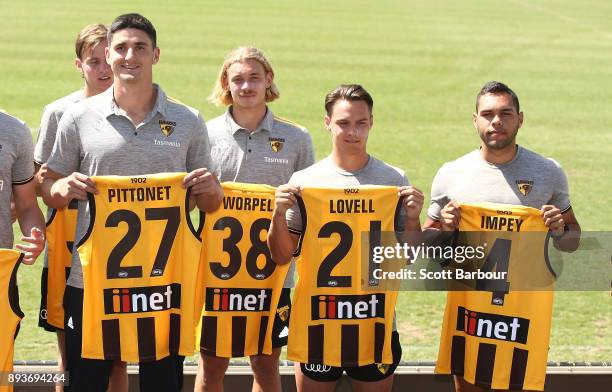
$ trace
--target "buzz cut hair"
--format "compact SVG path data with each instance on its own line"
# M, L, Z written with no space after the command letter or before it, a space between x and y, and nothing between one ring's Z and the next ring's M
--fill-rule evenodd
M83 60L88 51L92 49L97 45L106 40L107 40L107 36L108 30L106 26L102 24L92 24L84 27L79 33L75 42L75 52L78 59Z
M520 113L520 106L518 97L515 92L511 89L505 84L501 82L495 81L489 81L483 86L477 95L476 100L476 112L478 112L479 102L480 97L487 94L499 95L506 94L510 96L514 105L516 109L517 113Z
M118 31L130 28L140 30L146 33L152 42L153 49L156 47L156 31L152 23L145 17L137 13L129 13L118 16L112 23L108 31L108 39L109 45L112 40L113 34Z
M229 88L228 71L229 67L235 63L242 63L248 60L252 60L256 61L262 65L266 74L270 73L274 77L274 71L269 61L263 52L259 48L248 46L240 47L232 51L227 55L219 72L212 92L207 99L214 104L218 106L228 106L234 103ZM266 89L265 96L265 102L272 102L280 97L280 92L273 81L272 84Z
M360 84L344 84L337 87L326 95L324 103L325 110L328 116L331 116L334 104L339 100L344 100L353 102L356 101L364 101L368 106L371 115L373 111L373 100L370 94Z

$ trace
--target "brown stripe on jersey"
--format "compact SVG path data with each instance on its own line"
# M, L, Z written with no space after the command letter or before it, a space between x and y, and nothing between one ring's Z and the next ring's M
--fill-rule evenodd
M120 359L120 340L119 319L111 319L109 320L102 320L102 333L104 358L108 360Z
M527 364L528 358L528 351L514 347L510 379L510 383L509 387L513 390L522 390L525 378Z
M385 333L385 324L376 322L375 325L374 353L374 359L376 363L382 363Z
M262 316L260 320L259 332L258 349L258 353L263 353L264 344L265 342L268 323L269 317L267 316Z
M213 316L203 316L202 321L200 350L211 354L216 356L217 336L217 317Z
M320 364L323 363L324 332L324 325L315 325L308 327L308 363L316 363Z
M485 343L479 343L475 377L476 384L483 387L490 388L492 381L496 350L496 345Z
M359 358L359 325L343 325L341 328L341 363L343 367L346 366L351 367L358 366Z
M245 338L246 332L247 316L232 316L232 357L244 357Z
M155 317L142 317L137 319L138 344L139 358L142 361L156 360L156 350L155 327Z
M180 325L180 314L171 314L170 317L169 341L169 349L171 353L178 353L180 344L180 334L181 330Z
M455 375L462 376L464 375L465 351L465 337L456 335L452 337L451 352L451 373Z

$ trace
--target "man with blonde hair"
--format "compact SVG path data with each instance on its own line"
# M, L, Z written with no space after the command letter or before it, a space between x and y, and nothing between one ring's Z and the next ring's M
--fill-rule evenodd
M112 85L113 77L110 67L106 62L104 50L107 46L107 27L102 24L91 24L84 27L79 33L75 41L75 57L74 64L84 81L82 88L49 104L44 108L34 153L34 162L37 170L36 183L39 188L47 167L46 163L51 153L55 140L59 122L64 112L71 104L103 92ZM65 265L70 266L72 251L69 246L74 242L76 219L76 209L72 209L73 214L70 213L69 208L59 209L48 208L47 215L48 239L50 243L46 250L45 259L41 280L41 300L39 316L39 326L50 332L55 331L57 335L59 356L58 369L64 372L66 359L65 346L65 337L63 327L63 308L62 301L66 278ZM127 378L126 363L118 361L112 366L109 391L127 391ZM57 391L63 390L63 386L56 386ZM50 270L49 265L55 263Z
M207 122L211 148L211 155L215 173L220 181L232 181L246 183L266 184L276 186L286 183L294 172L310 166L314 161L312 141L307 130L303 127L274 115L267 104L278 98L280 94L274 82L274 72L268 60L259 49L252 47L241 47L229 53L220 70L210 101L218 105L228 107L224 114ZM250 360L254 376L253 391L280 391L279 358L282 346L287 344L290 303L290 288L294 286L294 267L292 266L287 275L279 302L272 332L272 342L273 350L271 355L251 355ZM219 357L206 348L200 346L200 364L196 381L196 390L218 391L223 389L223 380L230 358Z

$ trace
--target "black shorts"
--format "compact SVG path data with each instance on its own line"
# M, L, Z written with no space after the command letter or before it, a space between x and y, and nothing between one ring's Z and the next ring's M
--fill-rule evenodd
M66 354L67 359L66 368L68 372L68 387L65 387L65 391L95 391L106 392L113 362L112 360L85 359L81 357L82 329L83 289L66 286L64 297L65 320ZM171 355L158 361L144 362L139 363L139 379L141 391L180 391L183 383L183 366L184 356Z
M291 295L290 297L291 288L283 288L279 300L272 331L272 347L275 348L286 346L288 341L289 323L291 308Z
M401 359L402 351L401 345L399 339L399 335L397 331L393 331L391 340L393 360L391 365L375 364L367 365L359 367L334 367L320 364L308 363L300 363L300 367L303 374L310 379L317 381L325 382L336 381L340 379L345 370L348 376L356 380L367 382L371 382L380 381L388 377L394 373Z

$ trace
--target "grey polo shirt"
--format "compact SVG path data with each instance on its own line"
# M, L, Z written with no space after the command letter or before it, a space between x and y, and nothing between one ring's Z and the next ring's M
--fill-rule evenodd
M167 97L159 86L155 86L157 93L156 101L152 110L139 125L135 127L115 102L112 87L103 93L80 101L70 106L60 120L53 150L47 163L51 170L63 175L79 172L89 176L100 175L137 175L168 172L189 172L197 168L209 167L210 157L210 147L205 124L196 110ZM81 239L88 226L89 214L87 202L80 201L78 213L76 239ZM81 263L77 252L73 252L72 266L68 285L83 288Z
M552 159L544 157L519 145L516 156L509 162L501 164L488 163L482 156L479 149L473 151L451 162L445 163L438 171L433 181L431 192L431 201L427 213L430 218L437 221L441 217L440 213L443 207L451 200L467 203L488 202L527 206L538 209L547 204L552 204L564 211L571 208L566 175L558 163Z
M307 130L303 127L274 115L272 111L268 108L265 116L258 128L253 132L248 131L237 124L232 116L230 107L224 114L207 122L210 140L213 171L221 181L231 181L249 183L267 184L273 186L278 186L288 183L293 173L314 164L314 152L311 138ZM295 267L292 263L287 275L284 287L293 287Z
M0 110L0 248L12 248L13 244L13 235L11 219L10 204L12 194L13 186L25 184L33 179L34 170L33 163L33 146L32 137L29 129L23 121L11 116Z
M34 161L41 165L47 162L53 148L59 122L66 109L72 104L79 101L84 98L84 90L78 90L68 95L58 99L49 104L44 108L34 152Z

